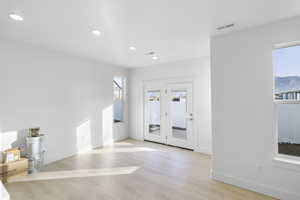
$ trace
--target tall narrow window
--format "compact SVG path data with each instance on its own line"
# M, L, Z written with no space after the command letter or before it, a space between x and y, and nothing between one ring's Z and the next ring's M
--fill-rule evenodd
M281 154L291 156L300 156L300 45L294 45L275 49L273 52L274 72L274 81L275 85L274 90L274 100L276 104L277 112L277 122L278 144L278 153Z
M124 118L124 103L125 105L124 98L124 93L125 79L122 77L114 77L113 84L114 102L114 123L123 122Z

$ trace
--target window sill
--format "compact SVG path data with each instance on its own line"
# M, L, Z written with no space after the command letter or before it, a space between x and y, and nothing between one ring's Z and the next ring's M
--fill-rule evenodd
M275 100L273 101L277 104L300 104L300 100Z
M282 168L285 168L286 169L300 172L300 160L291 158L289 157L285 157L277 156L273 158L273 162L275 166Z

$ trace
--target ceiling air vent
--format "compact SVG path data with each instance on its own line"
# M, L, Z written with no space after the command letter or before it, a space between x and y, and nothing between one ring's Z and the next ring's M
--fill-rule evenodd
M145 55L149 56L153 56L155 53L156 52L153 51L145 53Z
M236 25L233 23L226 25L215 28L220 31L226 29L234 27Z

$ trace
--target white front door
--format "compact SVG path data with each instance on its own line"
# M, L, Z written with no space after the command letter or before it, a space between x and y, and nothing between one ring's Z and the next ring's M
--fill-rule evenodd
M144 104L144 120L145 118L144 137L147 140L161 143L190 149L193 149L193 98L192 83L168 83L152 84L148 83L145 87L144 95L145 99Z

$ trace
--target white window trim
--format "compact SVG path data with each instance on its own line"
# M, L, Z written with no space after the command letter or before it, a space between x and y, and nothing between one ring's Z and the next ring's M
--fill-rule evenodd
M277 167L284 168L289 170L298 171L300 172L300 161L298 157L291 156L279 154L273 158L273 165Z
M272 49L278 49L287 48L295 46L300 46L300 41L292 41L290 42L282 43L274 45L274 48Z
M274 103L277 104L300 104L300 100L274 100Z

